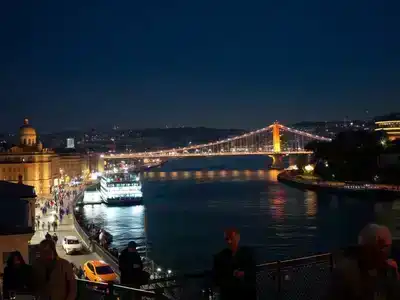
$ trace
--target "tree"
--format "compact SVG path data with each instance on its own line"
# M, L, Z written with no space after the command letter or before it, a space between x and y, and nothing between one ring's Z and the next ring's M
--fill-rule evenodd
M327 180L335 179L343 181L372 181L378 172L378 167L377 160L379 155L383 152L385 147L382 142L386 137L378 132L354 131L346 131L340 133L330 142L311 142L305 148L314 152L314 157L316 164L315 173L321 177Z

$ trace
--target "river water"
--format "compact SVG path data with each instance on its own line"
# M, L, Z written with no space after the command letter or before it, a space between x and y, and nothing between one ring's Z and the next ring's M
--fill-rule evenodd
M86 220L105 228L114 235L114 247L124 248L131 239L143 244L146 238L150 246L149 255L155 262L165 268L184 271L190 271L210 268L212 261L212 255L224 246L223 229L230 227L238 228L241 233L241 244L253 247L259 262L296 257L321 252L327 252L356 242L359 230L367 223L375 219L376 205L370 200L358 199L300 190L282 184L277 181L278 171L266 169L270 163L268 158L254 157L232 158L204 158L172 160L159 169L142 174L144 199L145 206L119 207L108 207L104 205L91 205L81 208Z

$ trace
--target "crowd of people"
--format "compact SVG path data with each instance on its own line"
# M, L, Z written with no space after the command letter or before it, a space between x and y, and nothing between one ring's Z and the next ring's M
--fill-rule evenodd
M77 190L67 190L59 186L53 193L53 199L42 199L38 201L38 205L40 209L40 214L36 215L35 223L36 231L42 230L43 232L47 230L47 234L52 231L55 233L58 227L62 222L64 218L70 214L72 210L72 199L77 195ZM45 220L45 218L51 216L51 220Z

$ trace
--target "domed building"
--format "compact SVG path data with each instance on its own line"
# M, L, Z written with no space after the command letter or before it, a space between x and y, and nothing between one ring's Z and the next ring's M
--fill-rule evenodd
M24 119L23 125L19 128L19 145L11 147L7 152L0 152L0 180L2 180L16 183L21 182L34 187L37 195L47 195L51 193L53 187L61 183L71 176L75 177L87 172L88 165L87 158L79 154L75 155L68 155L58 154L50 149L44 148L42 143L38 139L36 131L29 123L29 119Z
M28 119L24 119L24 123L20 128L19 134L20 138L20 145L27 146L35 146L37 137L36 130L29 124L29 120Z

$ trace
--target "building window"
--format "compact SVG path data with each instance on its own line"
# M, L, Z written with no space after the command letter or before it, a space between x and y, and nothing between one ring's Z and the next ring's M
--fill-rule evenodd
M12 168L10 166L9 171L10 174L12 172Z

